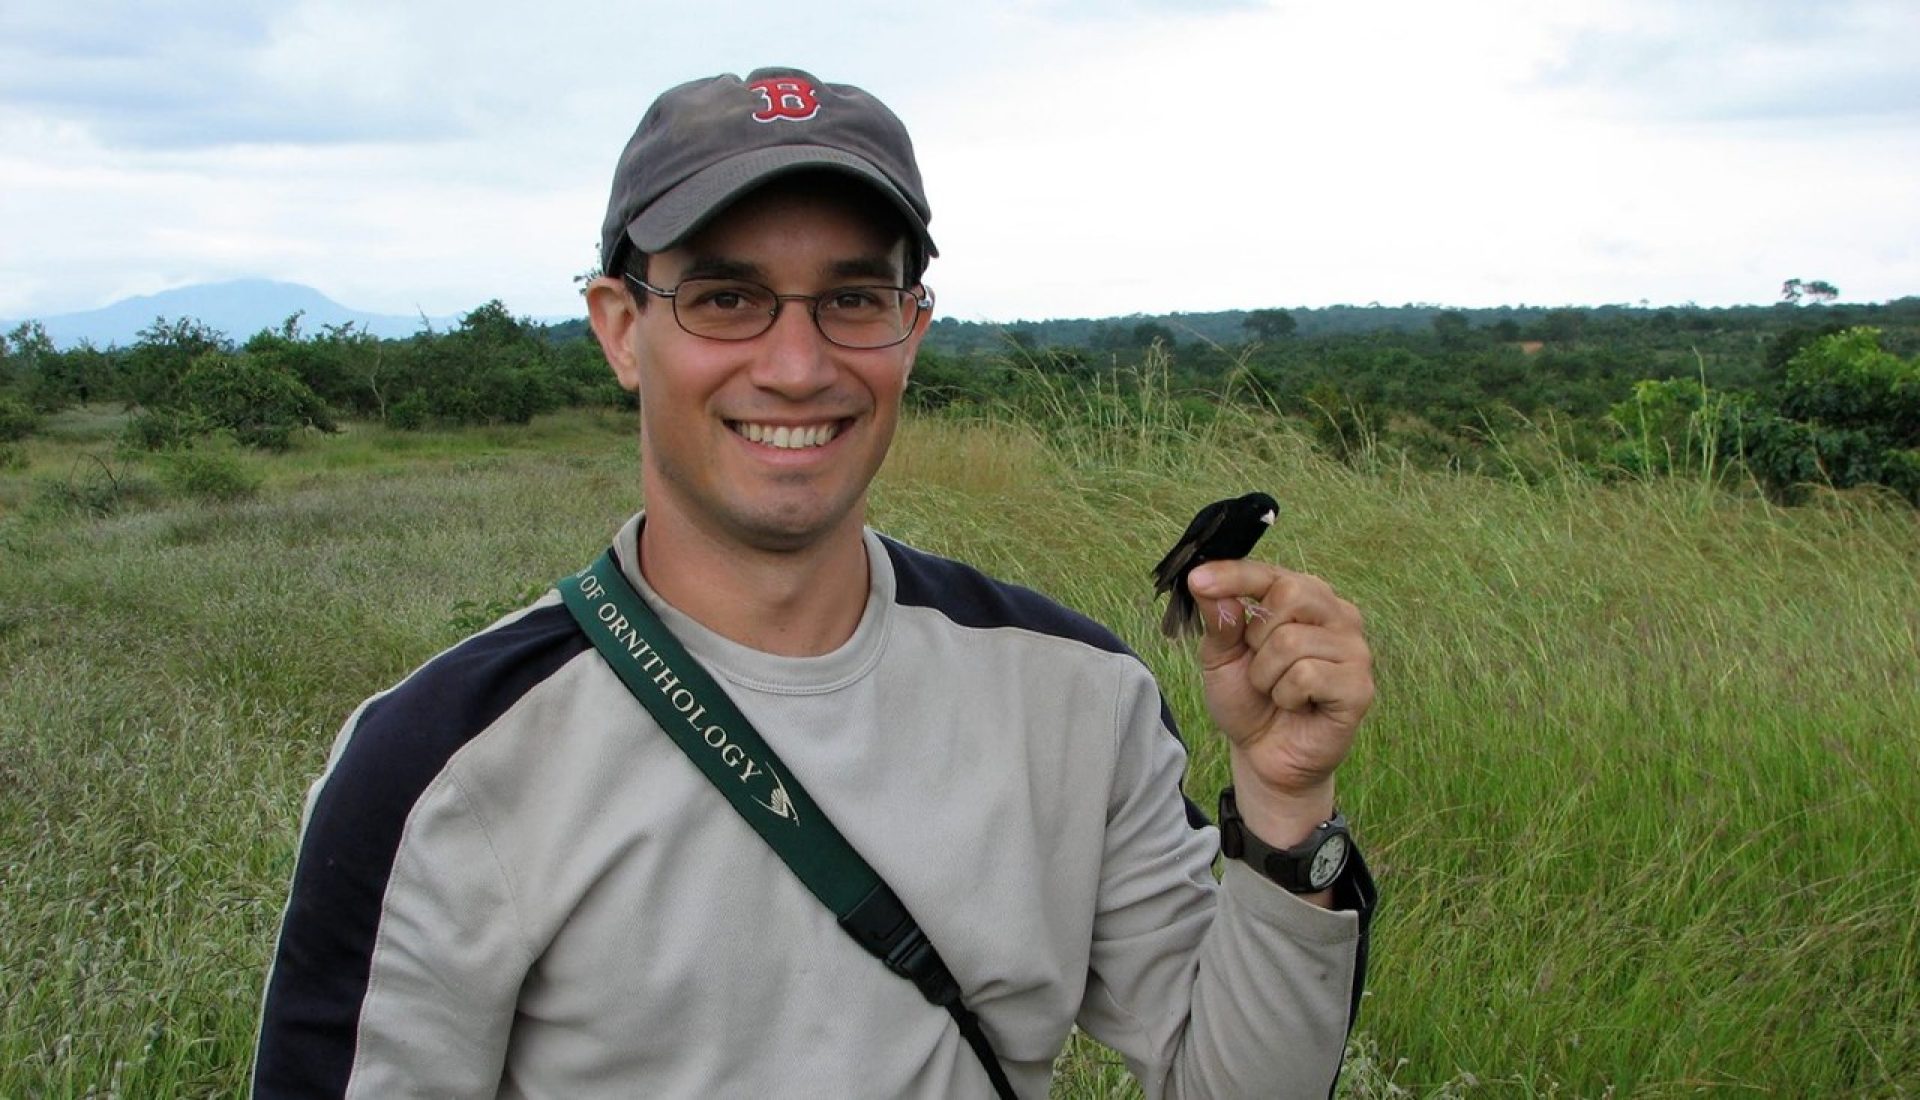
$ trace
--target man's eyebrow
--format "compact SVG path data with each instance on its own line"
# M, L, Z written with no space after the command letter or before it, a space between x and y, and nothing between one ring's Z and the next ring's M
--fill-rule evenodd
M747 262L720 257L696 255L681 273L681 278L729 278L762 281L766 276L758 265Z
M834 278L868 278L891 284L901 278L900 268L892 257L872 256L837 261L830 265L829 272Z

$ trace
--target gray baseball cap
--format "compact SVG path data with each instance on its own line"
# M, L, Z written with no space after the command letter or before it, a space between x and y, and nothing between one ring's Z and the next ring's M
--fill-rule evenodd
M778 176L804 169L844 172L868 184L896 208L913 235L911 243L926 256L938 255L926 226L931 216L909 136L900 120L878 99L852 85L822 83L798 68L762 68L743 78L728 74L682 84L662 94L648 110L620 156L602 229L602 269L612 272L624 241L649 254L676 246L737 198Z

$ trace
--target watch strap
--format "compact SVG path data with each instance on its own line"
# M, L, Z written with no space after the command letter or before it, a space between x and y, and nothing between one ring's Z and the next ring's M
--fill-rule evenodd
M1280 887L1296 894L1312 893L1331 888L1355 862L1350 832L1344 815L1336 809L1332 816L1319 824L1300 844L1283 849L1270 846L1247 828L1238 810L1234 789L1230 785L1221 791L1219 807L1221 847L1223 856L1240 860ZM1339 868L1331 878L1317 885L1313 881L1312 872L1316 857L1336 836L1344 847Z

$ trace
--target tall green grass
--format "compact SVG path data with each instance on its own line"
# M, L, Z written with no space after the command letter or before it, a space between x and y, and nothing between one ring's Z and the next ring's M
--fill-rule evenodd
M1146 570L1202 502L1258 486L1279 497L1285 514L1260 555L1326 577L1367 612L1381 694L1340 783L1383 890L1370 988L1345 1082L1354 1096L1908 1096L1920 1091L1920 531L1910 509L1836 495L1794 510L1680 481L1592 485L1577 474L1490 479L1323 459L1302 433L1269 416L1061 387L1050 407L1008 418L909 418L873 496L873 521L895 535L1045 591L1111 624L1156 668L1195 753L1189 791L1204 803L1226 778L1187 653L1159 639ZM254 495L222 502L171 491L145 461L114 457L98 416L29 444L27 469L0 472L0 1097L227 1096L242 1091L261 979L286 885L301 798L347 710L526 590L589 559L637 501L635 450L627 417L570 412L519 430L411 434L359 428L270 459L242 454ZM1135 1096L1111 1055L1080 1041L1064 1057L1056 1097ZM62 490L93 455L144 490L101 509L75 507Z

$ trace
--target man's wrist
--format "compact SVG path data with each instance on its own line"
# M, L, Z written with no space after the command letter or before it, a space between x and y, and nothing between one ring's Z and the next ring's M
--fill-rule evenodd
M1331 907L1333 888L1345 871L1353 853L1352 842L1344 817L1337 812L1314 829L1302 844L1282 849L1270 846L1247 830L1237 807L1233 787L1222 790L1219 802L1221 853L1228 858L1242 862L1279 887L1316 905Z
M1335 784L1331 775L1310 786L1299 789L1284 789L1265 783L1235 760L1231 769L1234 790L1241 817L1252 834L1271 847L1285 849L1301 843L1323 822L1331 818L1335 811Z

